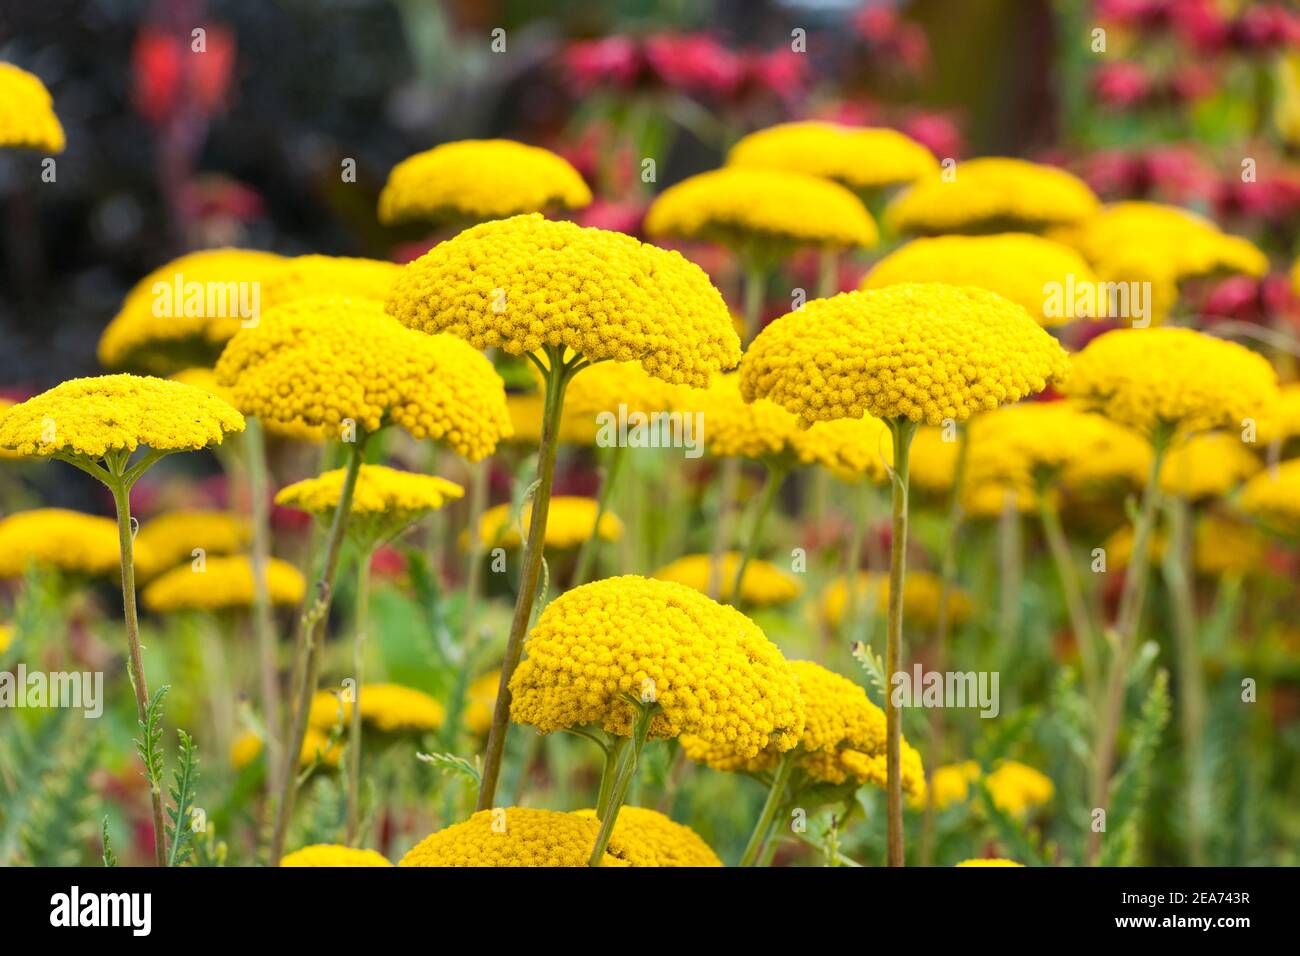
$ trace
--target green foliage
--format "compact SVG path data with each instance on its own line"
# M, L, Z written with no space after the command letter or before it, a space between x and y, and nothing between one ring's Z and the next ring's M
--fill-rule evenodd
M45 799L50 772L57 764L73 734L73 723L67 710L42 711L34 722L15 715L7 719L5 731L0 737L0 865L14 865L22 845L22 836L28 822Z
M154 793L161 793L164 770L164 757L161 746L162 728L163 700L169 689L169 685L163 685L156 690L146 707L145 717L138 721L141 737L135 740L137 752L145 766L145 775Z
M1107 820L1107 832L1099 862L1103 866L1131 865L1137 849L1137 825L1149 786L1152 760L1171 713L1167 671L1160 669L1155 673L1131 737L1127 759L1113 781Z
M167 866L172 867L182 865L190 858L193 848L193 831L190 820L194 809L195 790L199 773L197 751L191 736L178 728L179 743L178 752L178 765L173 774L173 783L169 791L172 804L165 811L170 822L166 827L168 841Z
M89 808L91 793L90 777L99 756L99 740L97 734L88 740L76 734L68 734L63 740L55 763L40 782L40 792L34 801L21 837L25 861L34 866L72 866L81 863L86 839L91 831Z
M481 780L480 772L477 766L466 759L450 753L417 753L418 759L444 771L463 775L467 777L477 785Z
M112 848L109 833L108 817L107 815L102 818L101 833L101 857L104 867L109 868L115 868L118 864L117 858Z

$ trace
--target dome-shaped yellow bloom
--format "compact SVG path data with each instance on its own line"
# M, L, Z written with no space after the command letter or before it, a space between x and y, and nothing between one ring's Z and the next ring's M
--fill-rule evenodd
M1247 521L1209 512L1196 523L1193 545L1193 565L1196 573L1209 577L1245 576L1260 569L1266 559L1266 544L1264 538L1256 527Z
M463 497L463 487L440 477L398 470L381 465L361 464L355 484L347 531L357 539L370 545L389 539L426 514L439 510L448 502ZM275 504L307 512L319 518L331 518L339 504L345 478L345 468L325 472L316 478L306 479L282 488L275 496Z
M938 282L986 289L1022 306L1041 326L1050 327L1066 323L1076 318L1094 317L1085 300L1083 310L1076 309L1077 298L1068 291L1087 287L1096 281L1091 268L1079 253L1067 246L1029 233L1005 233L985 236L945 236L914 240L880 260L862 281L861 289L879 288L905 282Z
M978 780L981 774L981 770L977 762L969 760L935 768L931 775L929 794L935 808L940 810L957 803L963 803L969 798L971 784ZM924 800L913 801L913 805L924 804Z
M1190 436L1171 447L1161 472L1161 488L1166 493L1194 500L1225 495L1241 482L1261 469L1262 465L1258 458L1248 450L1237 432L1212 432Z
M762 607L786 604L796 599L802 590L799 583L770 562L752 558L747 565L741 587L740 603L754 607ZM711 554L691 554L678 559L662 567L652 575L655 579L674 582L685 585L705 594L709 592L713 558ZM730 551L722 555L718 584L720 601L728 602L732 600L731 590L737 573L740 556L738 552Z
M909 480L912 487L932 494L950 489L954 481L960 447L959 436L956 429L933 426L921 426L914 435L909 454Z
M212 557L205 560L201 570L188 563L163 573L145 587L142 596L143 606L156 613L166 613L187 610L213 611L251 607L254 599L254 577L251 559L245 555ZM306 586L304 578L295 566L279 559L270 558L266 570L266 581L271 603L282 605L298 605L302 600Z
M135 564L137 576L149 577L196 557L194 550L199 549L207 556L235 554L245 549L251 540L251 529L247 519L227 512L195 510L177 510L152 518L141 527L135 538ZM141 547L156 564L151 565L141 561Z
M327 735L310 726L306 732L300 752L299 762L301 767L308 767L318 762L322 766L336 768L340 763L343 747L341 743L332 743ZM251 731L246 731L235 738L231 745L229 757L231 765L236 770L242 769L257 760L264 748L264 744L260 736Z
M311 254L284 259L263 279L261 305L264 310L305 298L335 297L369 299L382 302L403 269L399 263L375 259Z
M345 420L355 421L356 429L371 433L388 424L400 426L416 438L438 440L474 462L491 453L510 428L503 381L483 355L453 336L425 336L402 327L370 300L301 299L269 311L255 328L242 329L231 341L215 367L219 383L230 387L238 406L265 421L327 428L336 436Z
M1013 815L1020 815L1033 808L1049 802L1054 795L1055 789L1051 779L1036 769L1017 761L1004 760L984 778L995 806L1004 812Z
M467 820L431 834L409 851L398 864L403 867L586 867L600 826L595 819L576 814L539 809L513 807L478 811ZM607 852L602 860L601 866L628 866Z
M1239 500L1241 507L1248 513L1272 529L1292 535L1300 534L1300 459L1292 459L1258 474L1246 483Z
M727 159L728 166L751 167L786 170L835 180L857 191L865 191L917 180L938 173L938 162L928 148L901 132L886 128L857 127L822 121L804 121L779 124L743 136L730 150Z
M649 735L667 738L688 732L712 743L725 743L742 757L753 756L770 744L782 751L795 746L803 726L802 706L791 670L778 649L747 616L684 585L628 575L594 582L564 593L545 608L525 643L526 658L511 677L512 719L548 731L597 723L613 734L629 734L633 707L623 695L657 702Z
M877 226L862 202L848 189L830 180L786 170L731 166L693 176L665 190L653 201L645 217L645 230L652 236L712 241L734 249L771 248L780 253L799 246L845 248L874 246L878 240Z
M612 413L617 417L619 406L624 405L628 415L638 412L648 415L672 409L684 390L682 386L671 384L649 374L636 362L604 361L592 366L573 378L566 388L564 399L564 417L582 421L588 421L595 425L598 416L604 413Z
M555 496L550 499L545 541L545 547L560 549L578 548L589 539L595 526L598 503L595 499L578 496ZM521 540L519 526L514 521L514 506L509 502L489 509L483 513L479 526L480 542L489 547L517 548ZM601 540L616 541L620 539L624 530L622 520L607 510L601 517L598 533ZM520 522L527 529L531 520L531 503L524 506Z
M339 845L319 844L305 847L284 856L279 863L280 867L392 867L392 863L376 851Z
M226 434L244 431L244 417L226 402L201 389L164 379L120 374L69 380L22 403L14 405L0 416L0 446L24 456L101 458L111 452L133 452L142 445L161 453L195 450L221 444Z
M66 145L63 129L53 109L52 96L38 77L12 64L0 62L0 148L24 148L37 149L52 153L61 153Z
M116 522L110 519L59 508L43 508L19 512L0 518L0 578L21 577L30 564L38 568L54 568L69 573L95 576L120 574L119 532ZM136 548L136 560L146 562L155 560L146 543Z
M1259 422L1258 438L1261 443L1284 442L1300 436L1300 383L1290 383L1279 388L1279 400Z
M482 675L471 682L466 689L466 700L463 720L467 730L477 736L485 736L489 730L500 681L500 669Z
M535 445L540 442L545 404L545 396L542 392L507 393L507 407L512 427L511 442ZM562 444L590 446L596 442L597 427L593 419L576 418L565 410L561 417L558 440ZM593 372L608 363L602 363L584 371ZM576 376L574 381L581 380L582 376Z
M801 430L797 419L782 406L764 399L747 402L741 393L738 374L727 374L716 378L706 389L688 389L678 399L676 408L686 414L703 413L704 441L710 453L720 457L742 457L760 460L778 457L786 451L795 435Z
M379 198L379 220L387 225L410 220L443 221L498 219L522 213L540 212L554 205L570 209L588 206L593 196L577 170L563 158L545 149L503 139L452 141L408 157L393 168Z
M425 332L451 332L479 348L498 347L514 355L536 352L544 346L564 347L593 360L639 361L647 372L667 382L706 386L712 373L736 366L740 356L739 342L724 300L701 269L677 253L648 245L622 234L529 215L486 223L466 230L406 266L388 300L386 309L405 324Z
M401 685L388 683L362 684L359 695L361 720L383 733L421 732L439 729L445 718L445 710L441 703L422 691ZM322 731L328 731L337 725L341 714L345 725L350 719L352 702L345 702L331 691L317 691L311 703L308 725Z
M654 810L624 805L620 810L607 849L608 854L634 867L722 867L722 863L713 850L691 829ZM594 809L575 811L576 816L594 820L598 819Z
M923 627L931 627L936 623L942 585L941 579L932 573L920 570L911 570L905 579L903 591L904 617ZM859 572L856 579L855 606L861 613L870 599L875 613L883 615L888 607L889 595L889 580L887 576L871 572ZM847 578L839 575L827 585L821 594L821 608L824 619L833 629L840 626L848 600ZM956 587L950 589L948 599L949 620L954 624L961 624L970 617L972 606L969 597Z
M1150 435L1160 426L1197 432L1218 427L1241 428L1244 419L1261 419L1278 399L1275 371L1263 357L1238 344L1184 328L1155 328L1151 329L1115 329L1096 338L1072 358L1072 373L1063 388L1070 396L1110 418Z
M786 315L767 326L748 349L741 366L741 390L747 400L766 396L809 423L840 418L897 418L937 425L947 419L964 420L977 411L991 409L1041 391L1069 369L1064 349L1020 307L986 290L927 283L898 285L808 302L801 311Z
M806 465L819 465L826 468L842 481L852 482L864 479L876 482L886 481L893 459L893 449L887 426L878 419L867 416L859 419L844 418L818 422L797 432L792 439L793 449L800 462Z
M954 865L957 867L1023 867L1023 864L1004 858L977 858L965 860Z
M920 181L891 204L884 217L894 232L930 235L949 233L980 233L1018 229L1035 232L1049 226L1072 223L1094 214L1099 206L1096 196L1081 179L1059 168L1011 158L985 157L959 163L950 174L942 173Z
M231 389L219 384L214 369L196 366L183 369L167 377L171 380L202 389L233 405L234 397ZM323 427L314 428L301 424L284 424L273 421L263 424L266 433L277 438L315 443L320 443L331 437Z
M270 252L225 248L191 253L158 267L133 286L116 316L103 331L98 346L99 362L107 368L135 369L165 375L190 366L211 366L224 345L244 324L256 321L266 305L260 294L263 284L283 266L283 258Z

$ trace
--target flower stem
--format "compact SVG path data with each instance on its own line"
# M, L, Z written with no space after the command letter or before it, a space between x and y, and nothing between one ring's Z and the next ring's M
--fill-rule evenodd
M258 649L262 696L265 743L269 767L278 767L281 759L280 691L279 687L277 643L267 577L270 549L267 464L263 429L257 417L248 416L243 441L247 463L252 531L251 561L253 573L253 621Z
M788 465L768 462L766 466L767 473L763 493L758 503L752 525L739 561L729 595L731 604L739 606L741 600L743 579L748 565L761 542L764 526L777 494L789 470Z
M609 795L604 815L600 817L601 825L589 861L589 866L594 867L600 866L621 809L625 801L640 758L657 706L653 704L636 703L635 708L630 746L624 747Z
M825 246L818 251L818 279L817 298L828 298L836 294L839 290L839 249L831 246Z
M604 766L600 783L596 807L597 817L603 820L608 810L609 804L617 769L623 752L628 742L628 737L616 737L612 743L606 748Z
M767 270L755 257L744 264L743 311L745 336L745 344L752 342L760 330L767 282Z
M900 671L903 658L902 632L909 501L909 456L911 443L917 429L917 423L904 419L891 419L889 424L893 440L892 494L891 498L892 524L888 619L886 643L886 672L892 685L893 675ZM901 761L901 730L902 712L891 694L886 703L887 733L886 782L887 798L887 854L889 866L905 866Z
M362 740L361 727L361 699L363 679L365 644L368 636L371 577L370 569L373 551L367 547L358 556L352 665L354 685L349 731L347 808L345 844L354 847L359 836L359 795Z
M739 484L741 468L740 459L728 456L722 461L718 490L718 505L711 551L708 596L717 601L721 594L724 558L730 547L733 535L734 513L734 504Z
M740 860L739 866L744 867L754 866L765 843L777 812L784 798L786 787L795 764L794 750L782 754L779 759L768 794L758 819Z
M1099 665L1097 658L1096 636L1078 573L1051 489L1041 482L1036 494L1040 520L1046 541L1056 567L1067 612L1079 651L1088 698L1095 708L1098 698Z
M472 465L467 521L469 530L470 550L464 602L463 631L463 661L470 662L478 641L478 619L484 550L485 546L480 531L480 524L487 500L490 471L490 459L485 459Z
M591 533L580 549L571 586L578 586L586 582L592 568L599 545L599 529L608 507L625 454L625 446L617 443L610 451L606 466L605 475L598 495L596 513Z
M864 480L850 487L852 518L849 547L846 555L845 576L845 603L840 622L840 640L846 645L855 638L854 623L857 619L858 579L861 563L862 545L871 516L872 487Z

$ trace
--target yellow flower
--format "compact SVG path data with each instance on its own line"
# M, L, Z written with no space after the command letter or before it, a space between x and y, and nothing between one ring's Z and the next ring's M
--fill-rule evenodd
M1004 760L984 779L989 790L994 806L1006 813L1018 816L1030 809L1048 803L1054 795L1054 786L1050 778L1035 769L1017 761Z
M786 604L796 599L802 589L798 583L771 563L760 559L752 559L747 565L741 587L740 603L756 607L762 607ZM702 593L708 594L713 561L711 554L693 554L682 557L659 569L652 576L658 580L671 581L690 587ZM728 551L721 558L719 576L719 599L729 603L732 598L731 592L740 559L738 551Z
M1074 222L1096 213L1098 201L1083 181L1062 169L1017 159L988 157L961 162L950 172L923 179L892 203L884 216L894 232L933 235L953 232L978 233L1016 229L1038 231L1049 226Z
M779 124L744 136L730 149L727 159L728 166L753 167L786 170L835 180L858 192L919 180L938 171L938 162L926 146L893 129L856 127L827 122L805 121Z
M596 820L574 813L518 807L478 811L467 820L431 834L409 851L397 865L403 867L586 867L596 841L599 825ZM607 849L601 866L625 866L630 865L610 855Z
M611 413L617 418L620 405L626 406L628 416L638 412L648 415L673 409L685 389L650 375L636 362L605 361L594 365L575 377L566 389L564 400L564 416L584 423L589 420L594 426L600 413Z
M231 388L237 405L264 421L328 428L332 435L341 435L348 421L369 434L388 424L399 425L417 439L432 438L475 462L492 452L510 428L502 380L484 356L453 336L426 336L408 330L384 314L379 305L369 300L301 299L268 311L257 326L243 329L231 340L216 366L218 382Z
M12 625L8 624L0 624L0 654L4 653L13 644L14 636L14 629Z
M703 438L710 453L720 457L745 457L759 460L778 457L786 451L795 435L801 430L797 419L784 408L774 402L763 399L747 402L741 393L738 374L729 374L717 377L707 389L692 389L684 392L678 399L677 408L685 414L704 413Z
M467 729L475 736L486 736L489 730L500 681L500 669L485 674L471 682L466 690L466 704L464 714L464 722Z
M120 543L117 523L111 519L58 508L43 508L15 513L0 519L0 579L24 576L29 564L41 569L54 568L71 574L120 576ZM136 561L148 562L155 560L147 544L135 548Z
M521 213L540 212L549 207L580 208L589 204L593 196L578 172L564 158L544 149L504 139L451 141L407 158L393 168L379 198L379 220L387 225L410 220L444 221L497 219Z
M737 250L772 251L780 255L799 245L836 248L871 247L878 242L877 226L862 202L848 189L828 179L784 170L731 166L693 176L665 190L652 203L644 220L647 235L711 241Z
M265 310L304 298L337 297L383 301L403 268L400 264L382 260L312 254L283 259L263 280L261 287L261 309Z
M677 253L644 244L626 235L528 215L473 226L406 266L388 300L386 309L407 325L425 332L452 332L479 348L498 347L514 355L536 352L544 346L566 347L592 360L638 361L648 373L667 382L706 386L712 373L735 366L740 356L739 341L724 301L702 270Z
M965 860L954 865L957 867L1023 867L1023 864L1004 858L977 858Z
M162 379L120 374L69 380L22 403L14 405L0 416L0 446L24 456L99 459L111 452L133 452L142 444L161 454L220 445L227 433L243 432L244 417L224 401L198 388Z
M548 731L600 723L609 733L630 734L632 707L624 695L657 702L649 734L662 738L689 732L711 743L725 743L743 757L753 756L771 743L780 751L796 746L804 722L794 675L777 647L743 614L683 585L628 575L594 582L564 593L545 608L524 644L528 656L511 677L512 719Z
M381 465L361 464L355 486L346 532L369 547L391 538L428 513L439 510L449 501L463 497L463 487L443 478L398 470ZM275 504L309 513L320 519L331 519L337 507L345 478L345 469L340 468L284 487L275 496Z
M909 482L914 487L930 493L946 491L951 488L954 480L959 451L959 437L956 429L924 425L916 430L909 454Z
M942 585L941 579L932 573L921 570L909 570L903 589L904 617L922 627L931 627L936 623ZM868 609L868 601L874 614L885 615L889 599L889 581L888 576L871 572L858 572L855 591L855 606L859 615ZM837 576L822 591L821 602L823 617L832 628L839 628L847 605L848 589L845 576ZM972 610L970 599L961 589L954 587L949 591L948 612L952 624L960 624L969 618Z
M251 310L256 293L259 312L264 304L260 292L263 283L283 265L283 257L267 252L226 248L189 253L150 272L131 289L118 313L104 330L98 344L98 359L104 367L135 369L165 375L190 366L210 366L228 340L240 329L242 323L256 317L241 314Z
M969 797L971 784L980 779L981 771L979 766L974 760L936 767L931 776L930 785L931 798L936 809L941 810L951 805L966 802ZM915 800L912 805L924 805L924 800Z
M820 465L828 469L841 481L852 482L864 479L874 482L882 482L887 479L893 460L893 449L887 426L878 419L868 416L858 419L845 418L818 422L795 433L792 439L793 448L800 462L806 465Z
M1093 317L1085 302L1081 311L1075 308L1077 297L1069 296L1068 289L1092 288L1096 280L1089 265L1075 250L1059 243L1028 233L1005 233L985 236L945 236L911 241L879 261L862 281L861 289L879 288L905 282L942 282L952 285L984 288L1022 306L1042 327L1063 325L1075 318Z
M654 810L624 805L619 811L607 849L608 854L635 867L722 867L722 862L702 838L691 829ZM575 816L597 820L596 810L591 809L575 811Z
M550 499L544 546L559 549L578 548L590 538L595 527L598 504L595 499L577 496L555 496ZM480 543L490 547L517 548L521 540L518 524L514 522L513 503L505 503L489 509L483 513L479 526ZM601 517L598 536L605 541L618 541L623 533L623 522L615 515L607 510ZM529 527L531 519L531 503L524 506L520 522L525 528Z
M1258 458L1249 451L1237 432L1209 432L1186 437L1170 449L1161 472L1161 488L1165 493L1195 500L1225 495L1231 491L1242 481L1259 471L1262 466Z
M1259 423L1258 436L1261 443L1282 442L1300 436L1300 383L1291 383L1281 387L1279 391L1280 399Z
M300 766L306 768L319 761L320 765L335 768L339 765L343 749L341 745L331 744L328 736L317 729L309 727L305 734L299 760ZM247 731L237 736L231 745L229 757L233 769L240 770L249 765L259 758L264 748L263 740L255 732Z
M376 851L339 845L318 844L305 847L284 856L279 863L280 867L391 867L392 863Z
M507 406L512 426L511 440L517 443L535 445L540 442L545 401L545 396L542 392L507 393ZM562 413L558 438L560 443L587 446L595 445L597 429L594 419L576 418L567 411L567 390L566 393L566 408ZM589 374L612 363L603 363L585 370ZM582 380L583 376L576 376L574 382Z
M251 559L244 555L206 558L202 571L187 563L162 574L143 588L142 600L145 607L157 614L187 610L215 611L251 607L254 597L254 579ZM267 584L271 603L281 605L296 605L301 602L306 588L305 580L296 567L280 559L270 558L266 570Z
M1086 406L1150 436L1160 426L1198 432L1218 427L1241 428L1245 419L1259 419L1278 403L1275 371L1263 357L1240 345L1185 328L1157 328L1149 329L1116 329L1097 337L1072 358L1073 371L1063 390Z
M1193 549L1194 568L1199 574L1214 578L1246 575L1260 569L1265 560L1266 552L1265 542L1257 529L1248 523L1211 512L1202 517L1196 524Z
M200 549L206 555L226 555L240 552L248 545L252 532L247 519L228 513L216 511L177 510L156 517L143 524L135 538L135 551L145 550L156 564L144 563L138 553L135 561L136 575L146 578L194 558L194 549Z
M747 401L767 396L798 416L805 424L840 418L905 418L938 426L946 419L962 421L972 414L1037 393L1069 369L1064 350L1022 308L986 290L923 283L903 284L814 301L766 326L749 348L741 365L741 389Z
M1248 513L1272 529L1288 534L1300 534L1300 459L1292 459L1258 474L1248 481L1240 497L1240 505Z
M218 384L215 371L209 368L195 366L173 373L167 377L171 380L202 389L233 405L234 397L231 389ZM312 428L299 424L283 424L273 421L264 424L264 428L267 433L278 438L318 443L325 441L329 436L324 428Z
M422 691L396 684L377 683L362 685L359 692L361 720L382 733L423 732L437 729L442 726L446 712L439 702ZM309 715L309 725L325 733L337 726L341 714L344 724L350 720L352 702L345 702L329 690L317 691L313 699Z
M61 153L66 145L62 127L53 109L52 96L38 77L12 64L0 62L0 147L37 149L50 153Z

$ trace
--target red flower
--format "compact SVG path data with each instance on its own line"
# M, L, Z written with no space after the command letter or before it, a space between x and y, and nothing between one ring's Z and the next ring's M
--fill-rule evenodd
M664 34L647 39L644 52L648 65L659 81L670 88L683 92L725 97L730 95L742 79L741 63L736 53L704 34L681 35Z
M1153 83L1145 68L1135 63L1122 61L1101 65L1093 75L1093 91L1098 100L1106 106L1116 109L1125 109L1130 108L1146 100L1152 93Z
M899 130L927 147L938 158L959 158L964 151L963 137L957 122L950 115L941 113L921 113L908 118L898 124Z
M192 109L204 115L210 115L220 110L224 104L233 70L236 47L233 34L222 26L208 24L204 27L203 50L194 50L195 41L190 34L179 34L150 25L143 26L137 34L132 54L133 66L132 100L138 112L151 124L164 125L184 109Z
M592 204L575 214L574 220L581 225L609 230L635 235L639 234L646 209L644 203L612 201L597 198Z
M562 62L572 84L581 93L603 86L628 87L635 82L642 67L642 56L633 39L621 36L612 36L600 39L574 42L568 45L562 55Z
M753 53L745 55L742 60L744 79L742 85L749 91L774 95L781 99L792 100L804 92L808 79L808 61L806 56L786 47L780 47L765 53Z

